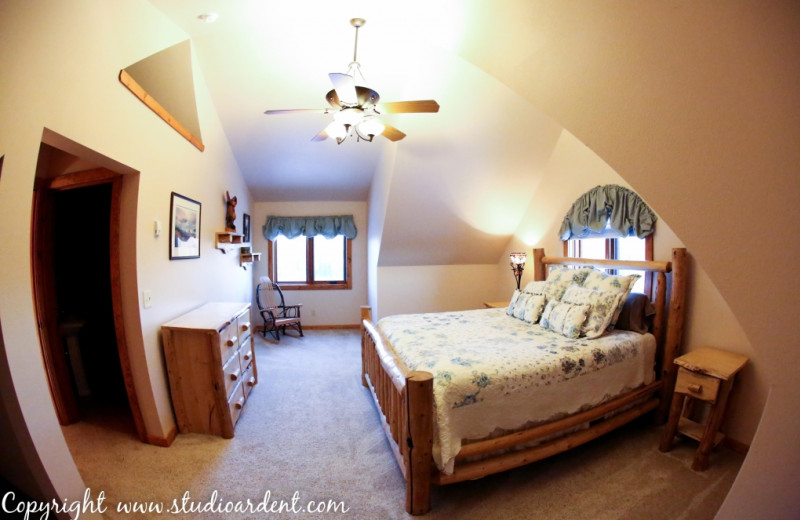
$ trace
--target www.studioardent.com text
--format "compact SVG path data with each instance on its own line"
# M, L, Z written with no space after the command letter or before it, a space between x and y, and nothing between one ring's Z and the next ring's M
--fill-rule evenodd
M273 498L271 493L268 489L259 502L249 499L239 500L225 500L215 489L207 499L195 499L188 490L179 498L175 498L171 502L149 501L137 501L119 502L112 506L105 503L106 495L102 490L93 497L91 489L87 488L82 500L70 500L44 502L40 501L17 501L15 493L11 490L5 494L0 505L3 512L23 514L25 519L46 520L60 513L68 513L76 520L86 514L103 514L111 509L123 514L135 514L150 513L182 515L196 513L241 513L266 515L288 513L292 514L303 513L311 514L334 513L345 513L350 509L341 501L328 500L324 501L310 500L301 505L299 492L295 491L290 500Z

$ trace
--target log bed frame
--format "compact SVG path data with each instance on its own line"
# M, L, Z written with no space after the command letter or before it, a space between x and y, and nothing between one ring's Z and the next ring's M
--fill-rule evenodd
M370 306L362 307L362 384L370 390L381 414L381 421L396 460L406 480L406 511L414 516L430 511L431 485L444 485L478 478L524 465L567 450L587 442L656 409L656 421L663 424L668 411L676 375L673 360L680 351L683 332L685 309L687 254L685 248L672 249L672 261L639 261L593 260L545 256L543 249L533 249L534 280L545 280L549 265L590 265L606 268L639 270L655 278L654 293L650 295L656 310L652 330L657 342L655 381L577 414L498 437L464 444L456 458L454 473L447 475L437 470L432 457L433 429L433 375L428 372L409 370L384 340L372 322ZM588 422L589 427L522 449L471 461L465 459L506 449L561 432ZM624 407L629 408L607 418L608 414ZM666 282L670 273L671 284Z

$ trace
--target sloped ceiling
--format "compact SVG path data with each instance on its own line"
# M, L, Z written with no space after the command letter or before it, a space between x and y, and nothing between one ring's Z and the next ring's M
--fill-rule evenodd
M333 6L319 1L267 2L252 0L227 1L151 0L154 5L187 31L235 157L256 201L365 200L384 147L397 147L380 257L382 265L425 265L496 262L529 204L542 165L549 156L562 128L517 94L465 58L464 50L475 49L504 29L482 19L487 2L428 2L417 0L400 3L342 1ZM383 115L385 120L408 135L396 144L380 137L370 144L349 139L339 146L333 141L310 141L333 118L328 114L263 115L265 109L325 108L324 94L332 88L327 73L344 72L352 59L355 32L348 20L361 16L368 21L359 33L358 58L370 87L378 91L384 101L436 99L442 107L438 113ZM214 24L204 24L196 16L213 11L220 16Z

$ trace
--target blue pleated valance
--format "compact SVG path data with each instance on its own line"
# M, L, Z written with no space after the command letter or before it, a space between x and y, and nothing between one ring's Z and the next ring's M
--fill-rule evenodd
M619 185L606 185L593 188L577 199L564 218L559 234L562 241L592 237L604 236L609 238L632 236L643 238L654 232L657 216L641 198L633 191Z
M314 216L296 217L268 216L263 230L265 238L271 241L276 239L281 234L291 239L300 236L313 237L319 235L329 239L341 234L350 239L355 239L357 232L352 215L339 215L337 216Z

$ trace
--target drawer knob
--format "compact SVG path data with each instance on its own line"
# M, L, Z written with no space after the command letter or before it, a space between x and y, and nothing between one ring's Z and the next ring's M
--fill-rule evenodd
M232 347L236 345L238 342L238 337L236 336L232 336L226 343L226 344L228 347Z
M251 377L248 382L247 384L252 387L256 385L256 381L255 377Z
M244 354L244 356L243 357L246 361L251 359L251 355L249 351L248 353Z
M249 330L250 326L250 324L249 322L241 325L241 327L242 331L246 331Z
M245 400L244 397L240 397L235 404L235 408L240 410L243 408Z
M240 375L240 369L237 369L230 375L231 379L231 380L235 381L239 379Z
M687 387L690 392L695 393L701 393L702 391L702 385L698 384L694 383L696 384L689 384Z

